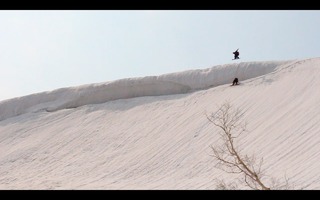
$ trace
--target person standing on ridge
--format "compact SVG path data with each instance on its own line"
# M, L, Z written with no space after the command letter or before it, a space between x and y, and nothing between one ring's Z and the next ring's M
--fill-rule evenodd
M234 55L234 59L239 59L239 54L238 50L240 49L238 49L234 52L233 53Z

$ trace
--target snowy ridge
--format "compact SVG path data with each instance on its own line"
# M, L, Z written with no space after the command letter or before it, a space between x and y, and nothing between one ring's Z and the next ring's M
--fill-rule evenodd
M216 111L225 101L229 101L231 105L244 111L244 121L248 122L247 130L236 143L243 154L255 155L257 159L263 158L263 167L267 176L282 179L286 176L296 189L320 189L320 125L320 94L319 90L320 80L320 57L279 64L265 74L265 68L257 65L270 65L263 62L253 64L251 69L246 69L245 74L259 68L261 76L241 81L241 86L229 87L230 83L216 87L210 87L210 81L197 82L196 78L204 75L204 71L197 70L153 77L119 80L111 84L127 84L154 80L157 84L159 77L169 77L178 79L176 89L180 90L181 85L185 86L184 80L190 84L188 90L192 90L202 85L210 88L191 92L157 96L146 96L108 101L104 103L84 105L75 109L63 109L56 112L30 112L0 121L0 189L156 189L216 189L217 184L216 180L222 179L229 183L242 176L228 173L215 167L210 145L221 145L219 130L207 120L206 115ZM71 93L62 93L66 88L54 91L68 99L75 98L73 93L77 90L87 91L100 85L100 83L73 88ZM56 99L54 94L49 104L42 107L49 107L60 102L51 103ZM225 70L225 76L233 78L234 74L230 67L230 74ZM241 63L233 66L248 66L248 63ZM239 189L249 189L240 184ZM216 71L219 67L208 70ZM162 91L167 92L163 86ZM187 73L190 80L186 79ZM269 185L268 179L264 180Z
M11 117L31 112L46 111L50 112L62 109L74 108L89 104L95 104L107 102L112 100L123 99L146 96L153 96L177 94L182 94L192 90L205 89L229 83L231 83L234 77L238 77L240 81L242 81L269 73L273 71L280 66L293 61L268 61L266 62L248 62L233 64L220 65L205 69L192 70L181 72L166 74L158 76L151 76L139 78L132 78L122 79L110 82L91 84L75 87L63 88L47 92L44 92L2 101L0 103L0 121Z

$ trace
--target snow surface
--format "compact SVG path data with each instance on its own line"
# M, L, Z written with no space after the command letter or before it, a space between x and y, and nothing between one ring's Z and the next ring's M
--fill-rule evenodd
M266 62L260 63L256 62L246 63L231 64L204 69L173 73L157 76L151 76L139 78L133 78L123 79L115 81L96 84L83 85L83 86L58 89L53 91L34 94L4 101L0 101L0 120L30 112L37 112L43 110L50 112L62 109L73 108L89 104L95 104L104 103L113 100L137 97L146 96L152 96L178 94L189 92L193 90L203 89L229 83L237 76L241 81L262 75L273 71L278 66L287 62L278 62Z
M233 180L239 176L215 168L210 146L219 143L218 129L207 120L206 115L216 111L224 102L229 101L233 106L244 110L249 132L239 141L243 152L264 158L264 166L268 175L279 178L286 176L299 188L320 189L320 136L320 93L319 89L320 79L320 57L302 60L246 62L216 66L206 69L200 69L147 77L122 79L115 81L59 89L6 100L0 102L0 189L216 189L216 179ZM238 77L241 85L230 88L233 78Z

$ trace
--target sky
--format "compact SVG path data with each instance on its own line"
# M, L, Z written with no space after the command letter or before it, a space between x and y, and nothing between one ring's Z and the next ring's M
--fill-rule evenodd
M63 189L107 189L124 190L130 189L201 190L216 190L220 180L228 184L244 177L238 174L227 173L215 167L216 161L212 156L212 150L209 146L218 147L224 143L220 138L219 129L207 119L228 101L233 110L239 109L242 114L241 123L247 123L246 131L234 140L234 144L242 155L254 155L257 160L264 159L261 167L264 172L263 183L272 189L282 189L272 185L272 180L277 179L280 184L285 184L287 178L289 189L301 189L320 190L320 139L319 135L320 107L319 77L320 71L320 57L308 59L294 60L284 62L276 61L243 62L197 70L190 70L153 77L129 78L104 84L92 84L36 94L0 102L0 189L44 189L48 190ZM240 85L230 86L234 77L239 77ZM248 189L242 182L238 182L238 189ZM236 133L237 129L233 129L232 134Z
M0 101L12 98L55 89L86 84L104 82L126 78L135 77L153 76L192 69L202 69L218 65L238 62L276 60L304 59L319 56L320 48L320 41L318 37L320 33L320 12L315 10L172 10L0 10ZM240 60L232 60L233 56L232 52L239 48Z

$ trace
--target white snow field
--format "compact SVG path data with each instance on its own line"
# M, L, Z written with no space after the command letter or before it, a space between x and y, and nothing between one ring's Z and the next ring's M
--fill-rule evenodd
M301 60L245 62L241 62L155 76L122 79L120 80L59 89L6 100L0 102L0 189L121 189L167 189L171 190L208 189L217 189L217 178L230 182L241 176L227 173L214 167L215 162L210 145L220 145L218 130L205 116L214 112L224 103L229 102L234 107L244 110L244 119L248 124L248 132L240 137L238 143L243 153L265 159L263 166L268 176L278 178L288 177L290 182L298 188L313 189L320 189L320 57ZM241 84L230 88L233 78L238 77ZM244 186L239 189L249 189Z

